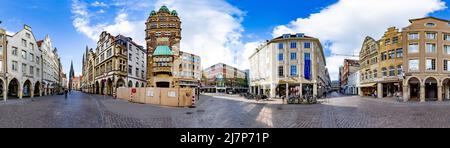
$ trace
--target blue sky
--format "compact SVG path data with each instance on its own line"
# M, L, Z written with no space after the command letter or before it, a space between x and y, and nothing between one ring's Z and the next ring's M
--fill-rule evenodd
M45 35L49 34L53 41L53 45L58 48L66 74L69 70L71 60L73 60L76 74L81 74L81 58L86 46L95 47L96 37L103 30L117 34L124 34L133 38L139 43L143 44L144 37L144 22L151 10L164 4L178 11L183 22L183 33L182 50L195 53L202 57L204 67L220 62L231 64L243 69L248 68L247 56L261 42L282 33L297 32L304 32L319 38L323 43L327 43L326 52L328 63L332 78L336 79L336 68L342 57L333 57L331 53L342 53L357 52L363 38L368 35L379 38L386 28L390 26L405 27L409 18L420 17L430 15L450 20L450 11L447 7L448 0L410 0L413 4L407 7L416 9L414 10L389 8L384 6L385 1L393 5L401 4L403 0L281 0L266 0L262 1L244 0L197 0L193 1L181 0L13 0L7 0L0 7L0 19L3 23L0 26L12 32L17 32L26 24L30 25L38 39L43 39ZM349 28L344 20L350 18L357 18ZM345 40L341 40L336 36L353 36ZM356 9L348 3L367 8L361 9ZM326 25L334 29L319 28ZM378 18L383 20L368 20L368 18ZM385 11L392 12L387 17Z

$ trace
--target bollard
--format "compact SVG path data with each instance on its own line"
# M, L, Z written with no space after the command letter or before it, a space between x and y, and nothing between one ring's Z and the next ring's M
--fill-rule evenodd
M191 104L190 108L196 108L195 103L196 103L196 99L195 96L192 96L192 106Z

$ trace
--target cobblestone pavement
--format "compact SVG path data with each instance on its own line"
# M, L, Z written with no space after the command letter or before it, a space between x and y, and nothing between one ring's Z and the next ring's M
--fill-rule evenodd
M195 109L164 107L142 104L135 104L98 95L90 95L74 91L66 101L63 96L50 96L35 98L34 102L30 99L16 100L0 103L0 127L31 127L44 128L48 127L65 128L79 127L84 128L133 128L137 127L150 128L222 128L265 128L269 127L282 128L361 128L384 127L388 128L397 127L411 127L415 128L426 127L437 127L450 128L450 101L446 102L408 103L403 103L390 100L383 100L350 96L344 96L323 100L322 104L312 105L290 105L255 103L248 102L237 99L224 99L224 97L202 96Z

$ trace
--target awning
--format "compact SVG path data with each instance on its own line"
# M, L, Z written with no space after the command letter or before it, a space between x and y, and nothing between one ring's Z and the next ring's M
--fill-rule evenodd
M370 83L366 84L359 85L359 87L365 88L363 87L373 87L378 83Z

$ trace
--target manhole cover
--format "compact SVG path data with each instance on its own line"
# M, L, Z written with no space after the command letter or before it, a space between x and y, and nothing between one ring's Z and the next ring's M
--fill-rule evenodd
M192 112L187 112L186 114L190 115L194 113Z
M204 110L197 110L198 113L204 113L206 111Z
M279 110L283 110L284 109L280 107L276 108Z

